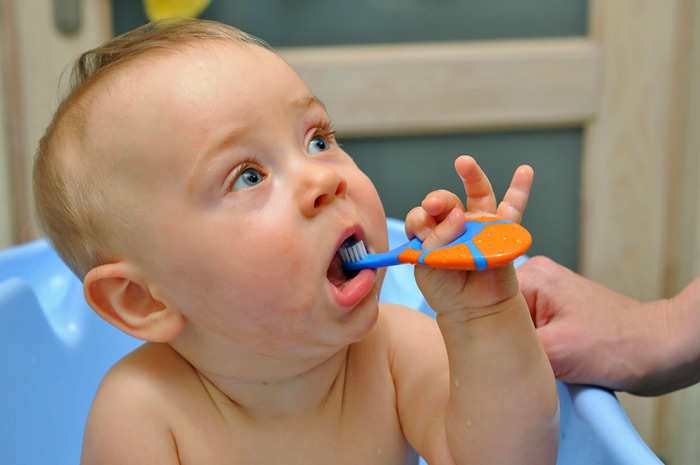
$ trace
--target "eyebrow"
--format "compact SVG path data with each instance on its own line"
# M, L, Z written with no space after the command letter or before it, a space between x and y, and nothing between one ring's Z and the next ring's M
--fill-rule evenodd
M198 177L200 172L210 163L211 159L216 157L225 148L235 144L236 141L242 139L253 130L253 126L247 125L235 128L200 156L195 163L187 179L187 184L191 192L195 187L195 182ZM306 110L315 105L319 105L326 112L326 107L318 97L312 95L295 99L289 102L288 107L293 110Z
M253 128L251 126L246 125L234 129L216 143L200 156L199 156L192 169L187 179L187 184L191 193L195 187L195 182L200 175L201 171L209 164L211 160L221 153L224 148L234 145L236 141L245 137L245 135L251 132Z
M314 105L318 105L322 107L326 112L326 108L322 101L316 96L310 96L308 97L304 97L297 99L293 100L290 105L292 107L301 107L306 109Z

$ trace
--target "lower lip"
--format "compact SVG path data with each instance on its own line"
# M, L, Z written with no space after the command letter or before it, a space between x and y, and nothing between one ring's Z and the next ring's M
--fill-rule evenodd
M344 307L353 307L362 301L370 292L375 286L377 275L377 271L373 269L363 269L350 281L341 289L329 283L335 299L338 304Z

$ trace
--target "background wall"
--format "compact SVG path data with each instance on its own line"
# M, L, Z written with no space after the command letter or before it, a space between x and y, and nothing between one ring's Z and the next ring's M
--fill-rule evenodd
M581 172L582 128L569 122L561 122L565 127L491 131L462 126L438 128L416 126L396 131L378 129L374 135L339 127L339 142L374 182L384 203L387 215L401 219L432 190L443 188L463 194L463 188L454 172L453 161L460 154L472 154L485 169L500 196L504 193L517 166L528 163L535 169L536 179L523 224L533 235L533 245L528 253L546 255L575 270L578 264L579 198ZM282 52L291 47L301 51L306 47L347 46L388 44L403 45L419 42L424 44L465 41L575 37L585 37L587 29L588 2L584 0L562 2L557 0L498 0L483 2L410 0L401 2L373 0L343 1L314 1L292 4L284 0L241 0L235 2L213 1L200 17L229 23L263 39ZM125 32L147 22L141 0L121 0L111 4L115 33ZM456 104L469 114L476 100L485 98L477 87L470 98L456 97ZM398 92L411 77L397 74L391 83L383 83L388 92ZM407 101L421 100L421 93L407 93L400 98ZM326 102L332 119L336 115L332 102ZM387 63L399 52L387 50ZM469 71L457 75L459 79L469 81ZM435 102L426 104L438 109L443 103ZM322 89L312 88L325 101ZM362 60L362 51L358 50L358 61ZM505 91L501 98L509 98Z

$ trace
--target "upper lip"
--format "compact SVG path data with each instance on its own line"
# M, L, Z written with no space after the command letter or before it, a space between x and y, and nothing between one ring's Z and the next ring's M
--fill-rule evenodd
M340 235L335 247L333 250L334 255L345 241L352 237L356 242L365 241L365 235L363 229L357 224L353 225L345 228Z

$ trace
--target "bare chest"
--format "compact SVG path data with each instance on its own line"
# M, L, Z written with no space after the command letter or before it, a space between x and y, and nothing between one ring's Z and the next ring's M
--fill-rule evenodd
M233 424L220 416L198 424L193 423L175 436L181 464L224 464L257 465L282 464L286 465L339 464L357 465L388 464L405 465L417 463L417 456L403 436L396 413L395 405L369 401L361 405L344 405L338 416L311 420L307 419L271 421L261 424Z
M222 464L241 465L274 464L295 465L330 464L400 465L417 463L417 456L404 437L397 411L396 391L389 368L383 357L361 357L356 350L348 359L347 367L327 394L321 406L310 414L261 419L232 405L230 399L214 388L201 391L197 401L171 409L172 430L181 464Z

